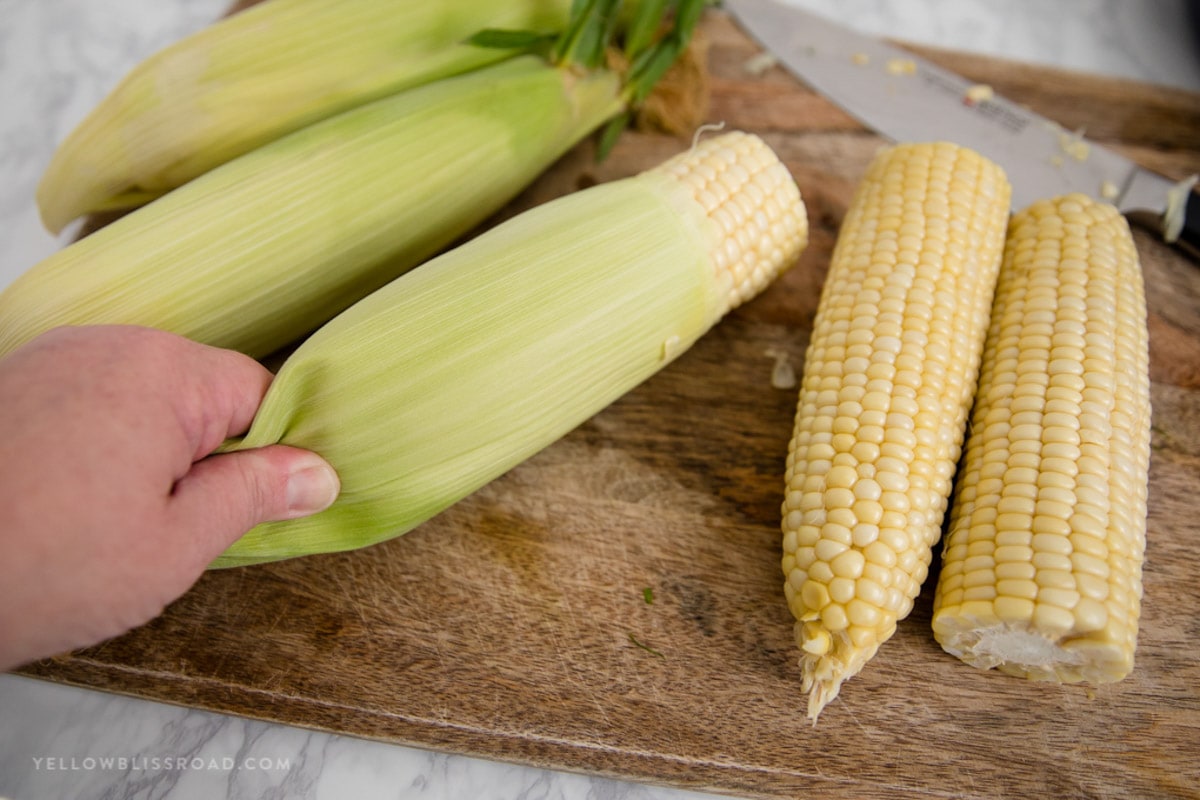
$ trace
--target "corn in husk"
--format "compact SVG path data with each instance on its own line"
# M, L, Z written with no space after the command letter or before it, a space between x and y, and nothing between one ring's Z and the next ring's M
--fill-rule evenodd
M135 67L59 146L38 188L37 200L45 226L56 234L73 219L92 212L138 206L234 158L290 132L353 107L393 93L481 67L512 55L513 51L471 46L464 41L483 27L511 27L558 31L567 21L569 0L440 0L436 2L395 2L391 0L267 0L163 49Z
M0 355L57 325L117 323L163 328L196 340L261 357L298 339L373 290L452 243L505 204L559 156L623 107L618 76L604 70L585 72L552 66L538 57L524 56L370 103L298 131L228 163L43 260L0 293Z
M806 241L807 223L799 192L783 164L758 138L737 132L712 139L641 175L587 189L532 209L407 274L354 306L313 335L284 363L240 448L282 443L315 450L331 462L342 480L342 494L331 508L312 517L257 526L220 557L214 566L231 566L365 546L405 533L559 438L678 356L730 309L753 296L795 259Z

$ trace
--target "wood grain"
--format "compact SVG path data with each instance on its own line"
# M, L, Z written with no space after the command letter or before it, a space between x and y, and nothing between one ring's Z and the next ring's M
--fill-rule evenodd
M779 495L795 397L771 386L769 348L781 348L799 370L829 254L855 182L882 141L776 68L756 78L742 68L755 48L726 17L714 12L705 20L713 78L710 119L762 134L783 156L807 198L812 244L795 267L762 296L734 313L679 360L551 447L405 537L365 550L208 574L158 620L117 640L23 670L43 678L240 715L452 752L754 797L901 798L1124 798L1197 797L1200 774L1200 589L1193 575L1198 526L1194 499L1200 492L1200 266L1138 230L1151 310L1154 432L1143 626L1135 672L1120 684L1092 688L1032 683L968 667L940 650L930 635L930 589L871 664L824 713L815 729L807 721L778 562ZM934 59L1078 127L1175 176L1200 169L1199 97L957 54L925 51ZM668 137L630 134L600 166L580 146L513 204L507 214L590 183L633 173L686 146Z

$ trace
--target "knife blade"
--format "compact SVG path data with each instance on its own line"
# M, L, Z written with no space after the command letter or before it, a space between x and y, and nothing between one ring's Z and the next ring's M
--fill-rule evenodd
M1196 177L1179 183L1148 170L1058 124L903 49L776 0L726 0L723 4L744 29L787 69L870 128L895 141L948 140L973 149L1003 166L1013 186L1013 206L1019 209L1036 200L1079 191L1114 204L1124 213L1147 212L1154 216L1151 225L1169 242L1180 240L1200 249L1200 196L1192 190Z

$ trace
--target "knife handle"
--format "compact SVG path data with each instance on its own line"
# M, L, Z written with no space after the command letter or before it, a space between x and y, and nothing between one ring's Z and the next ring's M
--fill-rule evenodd
M1183 224L1178 236L1177 242L1187 246L1196 253L1200 253L1200 193L1193 190L1188 193L1183 210Z

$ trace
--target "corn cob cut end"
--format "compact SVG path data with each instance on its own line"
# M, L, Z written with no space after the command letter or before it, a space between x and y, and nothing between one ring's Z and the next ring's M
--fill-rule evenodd
M704 140L650 170L658 175L674 178L687 194L704 209L711 224L707 236L718 294L717 318L757 295L774 279L793 264L808 242L808 224L805 206L797 186L786 166L763 140L753 134L735 131Z
M972 665L1037 680L1100 683L1118 681L1132 671L1140 610L1150 449L1149 351L1143 280L1129 225L1115 207L1076 193L1036 203L1013 216L998 286L965 462L952 513L934 605L933 632L945 650Z
M1059 683L1106 683L1120 680L1129 674L1133 667L1132 649L1127 646L1126 637L1093 639L1086 636L1056 637L1022 621L1005 621L990 611L981 611L974 615L960 613L950 619L941 618L935 623L938 641L947 652L972 666L982 669L994 669L1020 678Z

